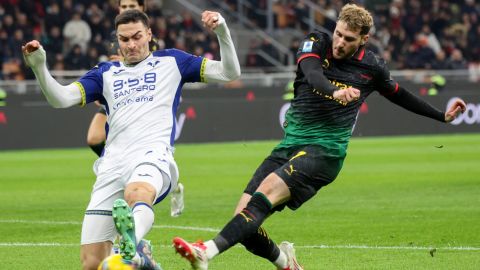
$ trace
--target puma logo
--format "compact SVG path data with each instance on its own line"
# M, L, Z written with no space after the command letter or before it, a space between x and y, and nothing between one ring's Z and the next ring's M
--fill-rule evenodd
M242 212L240 212L240 215L245 219L247 223L252 221L254 220L250 218Z
M290 176L295 172L298 170L295 170L292 164L290 164L289 167L290 170L284 169L285 172Z

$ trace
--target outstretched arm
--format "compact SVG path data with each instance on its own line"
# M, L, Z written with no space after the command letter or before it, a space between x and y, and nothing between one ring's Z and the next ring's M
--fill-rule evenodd
M221 61L208 60L206 63L205 72L205 78L207 82L228 82L236 79L241 75L240 66L231 35L224 18L222 17L220 13L211 11L204 11L202 14L202 21L205 27L215 32L219 41Z
M82 102L82 93L78 85L75 83L65 86L58 83L51 75L46 66L46 52L38 41L34 40L21 47L27 66L31 67L40 85L40 87L48 102L55 108L64 108L83 103Z
M460 99L456 100L447 110L446 112L442 112L423 100L416 96L411 93L402 87L400 87L396 93L392 95L384 96L392 102L408 110L413 112L439 121L448 123L454 120L457 116L465 111L466 105L464 101Z

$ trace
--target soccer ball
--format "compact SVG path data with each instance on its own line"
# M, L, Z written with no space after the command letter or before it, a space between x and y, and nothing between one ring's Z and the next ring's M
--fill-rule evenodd
M133 262L122 259L122 258L120 254L114 254L104 259L100 264L97 269L98 270L136 270L137 268Z

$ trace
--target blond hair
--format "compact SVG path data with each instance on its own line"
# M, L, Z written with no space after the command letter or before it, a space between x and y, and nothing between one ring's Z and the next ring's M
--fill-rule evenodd
M342 21L346 23L349 29L355 31L360 30L360 35L365 35L369 33L370 29L373 25L373 19L369 11L362 7L358 6L354 4L346 4L342 9L339 14L338 21Z

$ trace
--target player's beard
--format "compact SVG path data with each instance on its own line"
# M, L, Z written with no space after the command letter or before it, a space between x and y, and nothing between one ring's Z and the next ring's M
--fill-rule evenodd
M129 50L128 48L122 51L121 51L123 56L125 60L123 61L127 64L134 64L140 62L146 58L147 58L149 54L148 47L146 50L145 48L141 49L137 49Z

